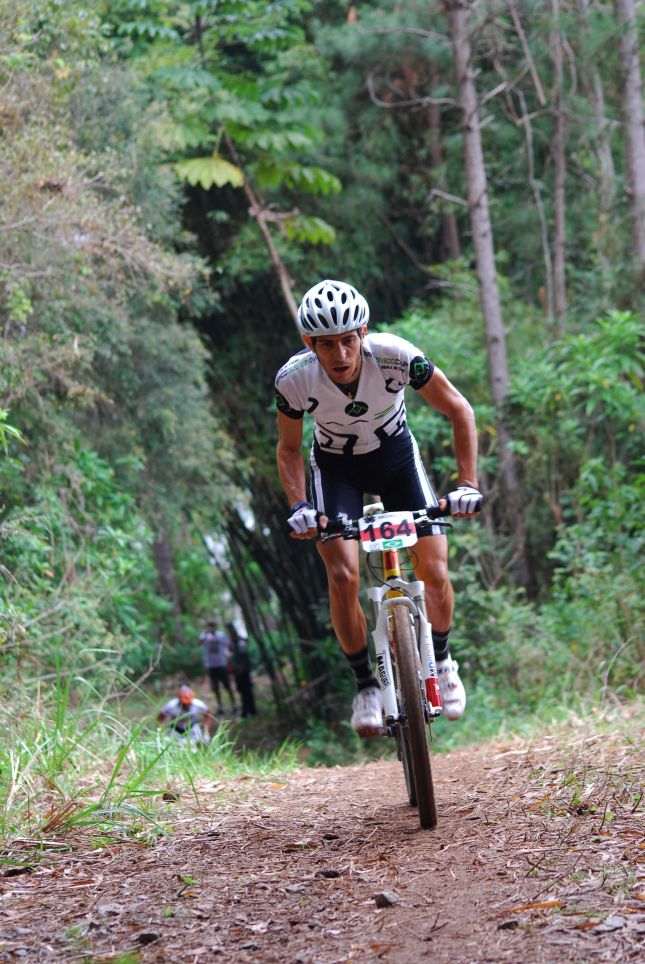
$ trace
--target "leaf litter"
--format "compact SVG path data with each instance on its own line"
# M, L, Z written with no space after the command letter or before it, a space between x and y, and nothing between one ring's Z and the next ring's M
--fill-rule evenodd
M399 763L381 762L342 768L294 771L278 783L260 779L228 782L225 795L221 783L200 787L200 804L169 800L167 821L173 832L144 847L128 840L97 847L90 830L60 833L50 826L46 840L16 839L4 846L4 865L26 868L23 873L0 877L0 960L169 961L179 954L187 962L211 958L229 962L296 961L306 964L383 961L403 964L429 955L437 962L513 961L636 961L645 958L645 882L642 814L644 753L631 732L590 733L579 724L533 742L492 743L436 756L432 762L441 823L435 832L419 830L416 812L407 805Z

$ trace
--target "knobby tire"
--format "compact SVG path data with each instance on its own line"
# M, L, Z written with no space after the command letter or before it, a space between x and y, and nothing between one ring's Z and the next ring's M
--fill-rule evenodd
M402 762L410 767L412 780L406 779L409 799L412 804L412 792L416 798L420 824L424 828L434 828L437 823L437 816L421 689L424 685L419 654L408 610L404 605L396 605L392 610L393 659L396 670L400 709L405 718L402 728Z
M412 771L411 756L408 737L403 728L399 728L396 736L397 744L397 756L402 765L404 773L407 794L410 806L417 807L416 789L414 782L414 775Z

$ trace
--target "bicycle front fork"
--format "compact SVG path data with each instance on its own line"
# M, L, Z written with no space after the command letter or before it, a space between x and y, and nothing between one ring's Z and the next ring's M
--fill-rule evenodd
M398 720L399 711L394 684L390 651L389 615L394 606L403 605L409 610L418 629L418 642L425 690L424 711L427 720L437 717L442 711L430 625L426 617L423 581L409 582L393 578L388 586L368 587L368 597L373 601L376 617L376 624L372 634L374 642L377 665L377 673L382 693L384 710L386 719ZM413 595L386 596L393 589L404 589Z

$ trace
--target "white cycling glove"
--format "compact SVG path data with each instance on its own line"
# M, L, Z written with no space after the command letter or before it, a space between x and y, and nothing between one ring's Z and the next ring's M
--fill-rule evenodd
M317 513L310 502L301 501L294 504L291 508L288 523L291 529L300 534L305 534L310 528L317 528Z
M479 490L469 485L461 485L457 488L443 497L448 501L451 514L472 514L480 511L483 501L483 497Z

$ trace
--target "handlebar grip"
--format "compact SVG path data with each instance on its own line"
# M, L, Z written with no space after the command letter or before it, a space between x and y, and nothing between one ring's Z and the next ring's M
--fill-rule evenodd
M320 528L319 522L320 518L325 514L317 511L316 514L316 521L319 533L326 531L326 530ZM291 534L296 531L290 526L288 522L285 525L285 529L287 534Z
M447 495L439 497L439 506L427 507L426 512L429 519L436 519L442 517L449 517L453 514L450 507L450 502ZM484 502L483 494L479 496L479 503L475 513L481 512ZM440 508L441 504L443 504L444 508Z
M441 508L441 505L431 506L427 506L425 510L428 519L432 520L439 519L443 517L450 516L451 514L450 506L448 500L442 497L439 502L445 502L445 508Z
M349 521L344 515L337 518L331 518L327 517L327 524L323 529L320 525L320 519L326 514L318 512L316 518L319 534L342 534L346 531L348 522Z

